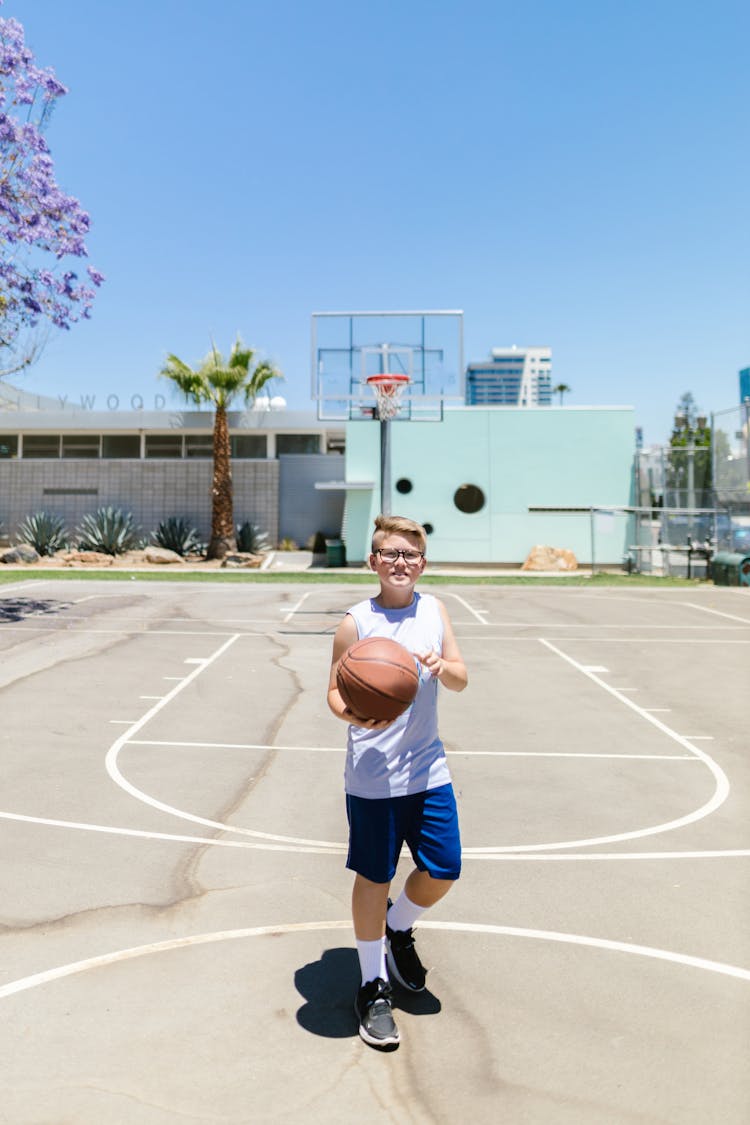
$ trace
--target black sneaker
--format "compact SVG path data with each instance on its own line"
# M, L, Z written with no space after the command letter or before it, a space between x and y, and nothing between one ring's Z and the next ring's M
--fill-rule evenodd
M359 1023L359 1033L361 1038L370 1045L377 1047L393 1046L399 1044L399 1033L392 1015L390 984L381 978L363 984L357 994L354 1007Z
M390 975L405 988L411 991L418 992L425 989L426 977L426 970L421 962L416 950L412 929L397 931L391 929L386 922L386 955Z

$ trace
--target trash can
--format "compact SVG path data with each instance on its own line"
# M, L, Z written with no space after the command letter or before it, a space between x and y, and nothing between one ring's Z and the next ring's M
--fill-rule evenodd
M713 556L711 564L711 575L715 585L732 586L750 586L750 556L732 552L719 552Z
M346 551L344 542L339 539L326 539L326 562L328 567L346 567Z

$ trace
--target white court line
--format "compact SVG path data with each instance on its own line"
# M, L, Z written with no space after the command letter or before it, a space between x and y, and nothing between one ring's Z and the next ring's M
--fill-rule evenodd
M585 667L544 638L539 638L542 644L610 694L676 742L706 765L714 777L715 785L714 793L710 800L701 807L682 817L643 829L594 838L535 845L517 845L497 847L465 849L467 854L475 855L491 853L550 851L566 848L585 847L641 838L674 830L700 820L714 812L726 799L730 791L729 780L714 760L682 736L591 672L586 671Z
M118 629L106 629L72 628L67 623L67 618L62 618L57 626L29 624L25 622L21 625L1 625L4 631L63 633L76 635L139 636L227 637L227 631L191 630L176 630L154 629L124 626ZM255 632L243 632L242 636L267 636L267 633Z
M716 610L709 607L699 605L695 603L687 602L682 602L680 604L711 614L743 623L750 626L750 619L741 617L736 615Z
M227 941L282 934L351 930L351 923L348 919L327 921L282 924L200 934L132 947L85 959L24 977L0 987L0 999L71 976L145 956L174 951L178 949ZM730 964L657 948L576 934L496 925L420 920L420 928L446 932L489 935L547 941L645 957L750 981L750 970Z
M598 643L611 643L661 645L720 645L724 646L735 645L750 645L750 640L713 637L706 638L686 636L682 638L674 638L647 636L598 636L582 633L561 639L561 644L576 641L594 641ZM532 634L517 636L507 634L483 633L479 635L463 633L462 629L466 623L458 623L453 627L457 637L469 644L476 641L484 644L487 640L513 644L534 643L542 638Z
M291 618L301 607L307 598L311 595L312 591L308 590L288 612L282 620L282 624L288 623ZM280 613L284 608L280 607Z
M348 847L345 842L333 847L302 846L274 843L174 834L84 822L68 821L0 811L0 819L27 824L143 839L147 841L197 844L201 846L235 848L298 854L312 854L333 856L337 854L346 854ZM471 848L462 850L462 858L470 860L519 862L569 862L651 860L711 859L750 858L750 849L736 849L701 851L586 853L532 853L486 852Z
M59 828L144 839L158 842L162 841L195 844L202 846L214 846L289 853L306 853L324 855L346 854L348 846L343 843L336 845L321 846L303 845L291 846L281 843L229 840L218 838L165 833L92 823L71 821L5 812L0 812L0 820L5 820L48 827Z
M648 860L683 860L743 858L750 858L750 849L729 849L727 850L657 852L587 853L549 853L541 854L505 853L467 854L466 849L462 853L463 858L468 859L495 861L562 862L578 862Z
M447 596L453 597L457 601L475 617L482 626L487 626L488 622L484 619L487 615L489 611L483 611L475 610L465 599L458 595L449 591L442 591Z
M73 599L75 605L77 605L87 601L97 599L120 598L132 595L132 591L128 588L126 588L121 591L92 594L79 598Z
M28 580L24 582L0 585L0 598L7 592L14 592L31 588L37 588L44 585L49 584L49 580Z
M610 629L625 630L644 629L655 630L693 632L700 631L722 631L743 632L739 625L723 625L719 624L701 625L696 624L686 625L669 625L641 622L634 624L618 622L605 623L597 622L582 623L578 622L571 623L547 622L504 621L492 618L492 628L521 628L528 629L533 628L545 630L556 629L563 630L581 628L596 630ZM475 622L462 621L455 623L460 627L468 628L475 626ZM488 622L480 622L487 626ZM482 613L488 611L476 611Z
M130 741L130 736L136 733L227 650L242 634L235 634L193 670L124 733L110 748L105 759L105 767L110 777L117 785L136 799L152 807L189 821L222 831L228 831L258 839L315 847L341 849L337 842L324 841L267 833L219 822L192 814L160 801L131 784L119 770L118 758L121 748Z
M496 758L523 757L606 759L643 760L666 760L699 762L694 754L682 755L628 754L606 753L562 752L520 751L510 752L460 749L448 751L448 755L498 757ZM228 749L322 753L346 753L346 746L323 747L291 745L221 743L194 741L183 741L128 739L126 745L154 746L180 748Z

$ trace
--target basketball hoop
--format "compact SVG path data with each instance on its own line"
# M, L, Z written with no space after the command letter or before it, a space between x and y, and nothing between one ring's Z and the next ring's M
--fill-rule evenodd
M403 394L410 381L409 375L401 373L382 373L369 376L365 381L374 393L377 405L377 415L380 421L388 421L395 417L401 408Z

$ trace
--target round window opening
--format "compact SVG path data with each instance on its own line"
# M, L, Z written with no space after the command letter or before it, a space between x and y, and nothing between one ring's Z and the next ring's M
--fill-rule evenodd
M402 494L407 494L411 492L413 487L412 481L407 478L401 478L395 483L396 491Z
M456 491L453 498L455 506L462 512L469 514L475 513L479 511L484 507L485 501L485 496L481 488L475 485L469 484L463 484Z
M426 521L423 525L425 532L428 536L432 534L434 530L434 528L432 524Z

